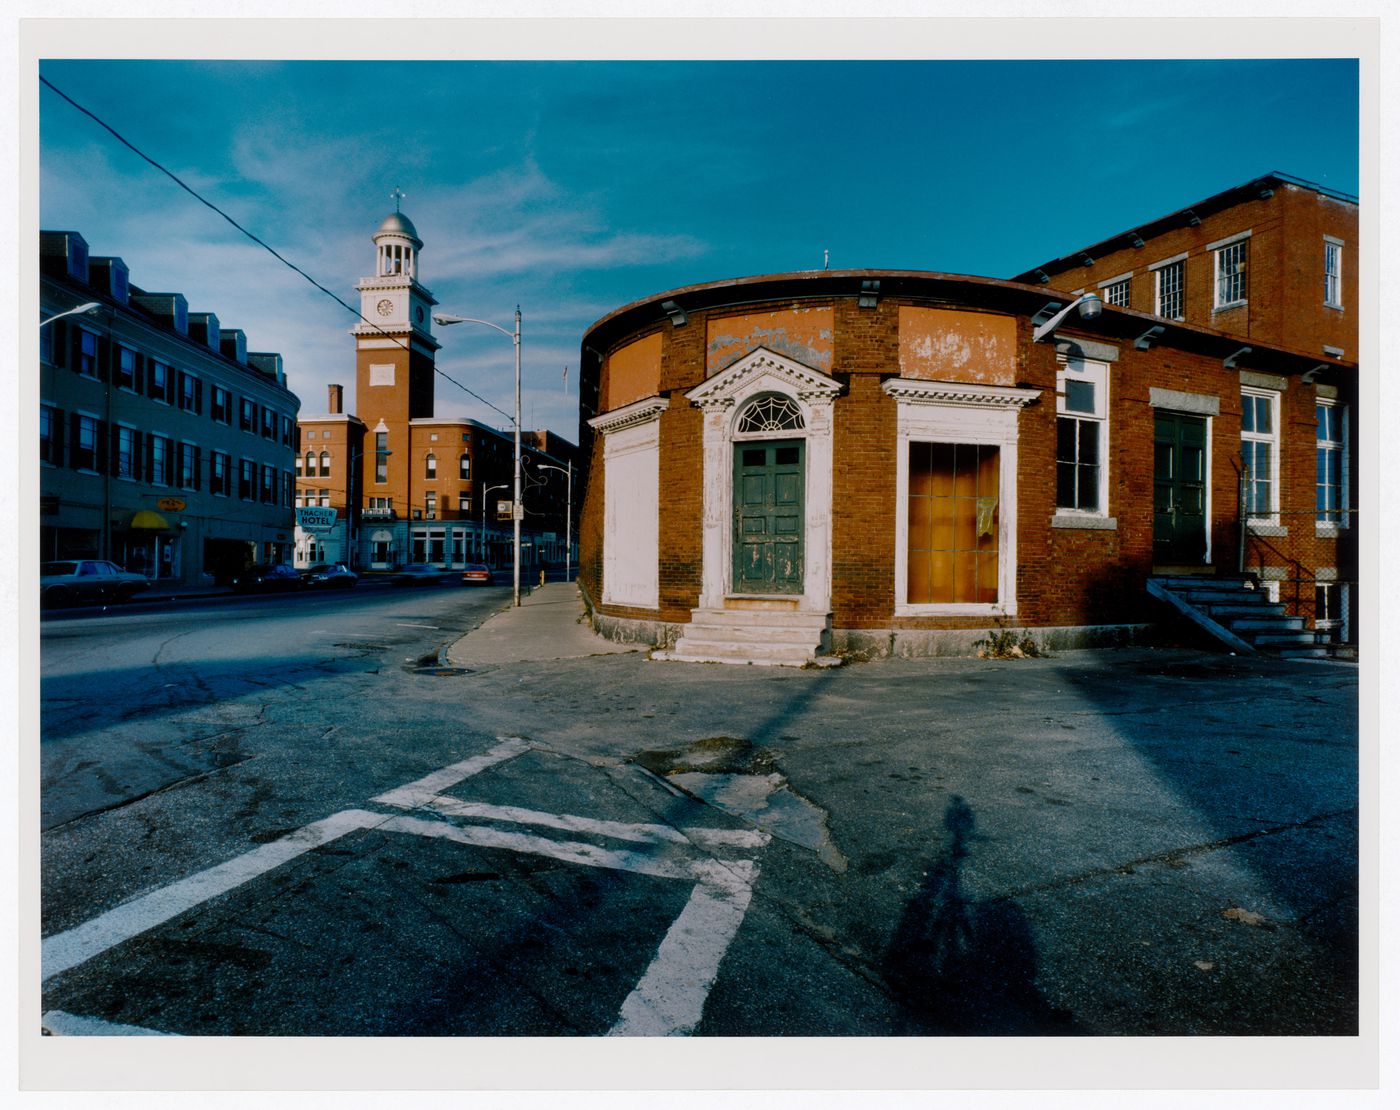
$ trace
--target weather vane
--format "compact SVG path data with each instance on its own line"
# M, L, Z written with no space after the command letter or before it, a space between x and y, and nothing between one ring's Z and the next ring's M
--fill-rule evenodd
M400 213L400 202L406 195L397 185L391 196L395 203L396 207L396 213Z

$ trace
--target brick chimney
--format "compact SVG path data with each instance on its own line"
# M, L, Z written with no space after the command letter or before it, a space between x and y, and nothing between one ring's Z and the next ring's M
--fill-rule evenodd
M328 388L329 395L328 400L328 410L330 414L341 414L343 409L343 385L337 384L330 384Z

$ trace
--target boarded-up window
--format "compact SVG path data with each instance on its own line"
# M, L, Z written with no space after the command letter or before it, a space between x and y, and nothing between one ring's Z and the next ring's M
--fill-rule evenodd
M998 597L999 447L988 445L916 442L909 445L909 502L908 601L912 603L997 603Z

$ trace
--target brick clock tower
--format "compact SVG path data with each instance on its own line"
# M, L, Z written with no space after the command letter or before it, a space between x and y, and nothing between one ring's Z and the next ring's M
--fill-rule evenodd
M396 209L372 236L376 249L374 274L357 282L363 320L352 329L357 349L356 409L366 428L361 486L364 505L371 498L389 498L399 520L410 518L411 481L415 472L409 421L434 416L434 357L440 346L431 335L431 309L437 302L428 289L418 282L417 263L422 244L411 221ZM386 458L375 457L380 446L391 452Z

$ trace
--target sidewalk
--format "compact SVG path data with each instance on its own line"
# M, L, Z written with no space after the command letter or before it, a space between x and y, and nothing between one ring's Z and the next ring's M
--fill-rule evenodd
M576 583L557 582L534 588L528 595L523 594L519 608L511 606L493 616L440 653L441 661L447 665L471 668L534 660L572 659L598 655L627 653L642 650L642 645L615 643L595 634L584 618L584 608Z

